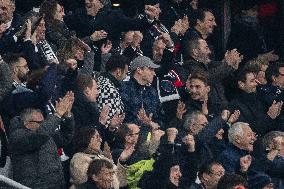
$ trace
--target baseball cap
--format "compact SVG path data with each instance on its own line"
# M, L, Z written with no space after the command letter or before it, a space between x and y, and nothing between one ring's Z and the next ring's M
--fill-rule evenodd
M130 70L133 71L137 69L138 67L141 68L146 67L153 68L155 69L160 67L159 65L155 64L154 63L149 57L143 56L139 56L135 58L130 64Z

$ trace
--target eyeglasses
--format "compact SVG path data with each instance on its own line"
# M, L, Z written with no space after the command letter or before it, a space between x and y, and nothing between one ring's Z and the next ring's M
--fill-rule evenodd
M32 121L34 120L28 122L32 123L36 123L41 124L43 123L43 119L42 121Z
M26 64L24 65L19 65L15 67L21 67L28 68L28 65Z
M135 133L133 133L127 135L132 136L139 135L139 132Z

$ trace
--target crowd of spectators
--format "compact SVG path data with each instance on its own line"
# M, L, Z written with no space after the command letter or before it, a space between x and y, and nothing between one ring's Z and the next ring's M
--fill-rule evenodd
M246 0L238 1L238 8L232 12L232 25L226 49L221 59L216 56L222 54L214 42L214 30L221 26L215 19L214 11L203 5L197 0L135 0L131 1L89 0L81 1L39 0L18 1L10 0L0 0L0 174L30 188L37 189L217 189L284 189L284 116L283 112L284 90L284 63L277 44L271 42L276 30L268 27L267 20L274 20L279 13L278 2L273 0L265 1ZM13 188L1 186L0 181L0 188Z

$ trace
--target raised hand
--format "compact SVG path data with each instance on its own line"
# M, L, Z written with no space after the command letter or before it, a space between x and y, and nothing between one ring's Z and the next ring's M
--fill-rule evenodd
M120 161L124 161L128 159L133 153L135 149L135 147L136 146L132 145L133 146L127 145L124 149L119 158Z
M228 123L232 124L235 123L238 119L240 115L240 111L239 110L235 110L233 114L231 114L228 120Z
M98 30L100 31L95 31L90 37L91 40L94 41L98 41L102 39L105 39L107 37L108 33L103 30Z
M183 118L184 113L188 110L185 109L185 104L181 101L178 102L176 117L180 120L184 119Z
M270 107L267 113L268 115L271 119L275 119L280 115L283 103L282 101L279 102L273 101L273 103Z
M68 68L72 70L76 70L77 66L77 60L73 59L69 58L71 59L67 59L66 62Z
M64 97L59 99L59 101L56 101L56 108L55 106L56 114L60 117L61 117L67 113L68 115L68 112L71 112L72 107L74 100L74 93L69 91L69 93L68 91Z
M207 116L209 112L208 111L208 100L204 100L202 104L202 113Z
M148 116L144 108L141 108L138 112L137 116L138 118L143 124L150 125L152 121L152 117L153 115L151 112Z
M251 155L247 155L240 158L240 164L241 170L242 172L246 172L249 168L251 164L252 160L252 159Z
M31 39L32 33L31 34L32 30L31 21L32 20L28 19L25 24L26 25L25 38L26 40Z
M109 53L112 47L112 45L111 41L108 40L106 43L102 44L101 48L101 52L102 54L106 54Z
M104 156L111 160L112 160L112 156L110 148L107 142L105 142L104 145L103 152Z
M131 44L132 47L136 48L140 48L140 44L143 39L143 34L139 31L134 31L133 40Z
M195 150L195 143L194 136L189 134L186 136L185 136L182 140L185 145L187 145L189 153L190 152L194 152Z
M238 49L234 49L230 51L227 51L225 54L224 60L227 64L231 66L235 69L238 69L239 65L239 64L242 60L243 59L243 55L240 54L237 50Z
M106 125L108 117L108 115L110 111L110 107L107 105L103 107L100 114L99 121L102 125Z
M0 118L0 130L4 131L5 133L5 129L3 121L1 115Z
M166 133L162 130L158 129L154 130L152 132L153 139L156 141L160 141L160 138Z
M121 125L125 118L125 113L120 114L120 113L117 112L113 117L111 120L109 127L111 130L116 128L120 125Z
M174 143L177 135L178 134L178 130L175 128L169 128L166 130L168 142L170 143Z

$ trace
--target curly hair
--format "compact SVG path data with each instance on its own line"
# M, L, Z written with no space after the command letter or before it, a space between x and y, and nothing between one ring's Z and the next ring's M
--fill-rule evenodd
M92 137L98 132L97 129L88 127L85 127L81 128L74 138L74 147L75 153L80 152L84 152L88 147Z

